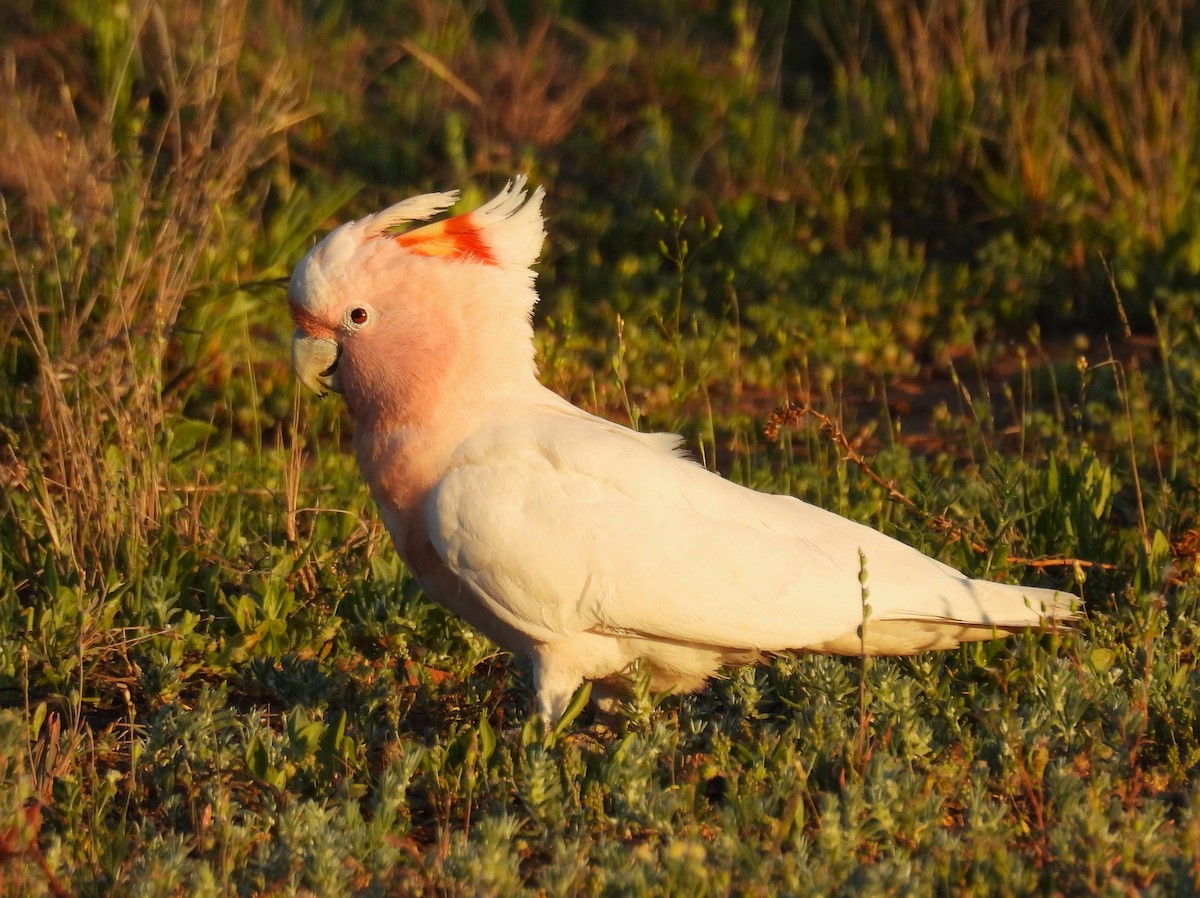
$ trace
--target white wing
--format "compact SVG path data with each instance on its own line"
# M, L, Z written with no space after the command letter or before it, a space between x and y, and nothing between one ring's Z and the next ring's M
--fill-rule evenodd
M1046 617L1070 617L1069 597L1053 592L970 580L955 570L873 530L793 498L758 493L736 485L675 454L676 437L640 435L562 404L507 416L509 423L468 439L455 455L453 467L429 496L424 511L430 539L443 560L499 619L537 639L551 641L586 631L723 647L779 651L794 649L859 652L863 615L859 550L865 554L871 609L866 630L868 652L899 653L952 646L962 639L990 638L996 631L1038 625Z

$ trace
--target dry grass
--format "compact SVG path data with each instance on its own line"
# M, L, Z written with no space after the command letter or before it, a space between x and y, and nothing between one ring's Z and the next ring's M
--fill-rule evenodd
M104 73L113 88L110 96L96 96L65 74L50 92L35 77L17 78L9 68L8 132L32 142L15 155L5 153L0 182L21 185L19 208L5 207L2 224L19 279L6 291L5 328L20 335L36 368L36 415L19 448L32 472L26 481L42 520L30 526L49 535L55 554L69 560L79 583L100 587L130 574L112 565L130 563L151 545L166 510L190 499L172 494L168 427L182 400L168 386L176 375L172 335L185 305L203 300L196 287L229 279L227 260L212 251L227 240L226 210L234 208L254 173L283 148L282 138L304 113L295 73L278 64L251 88L241 84L246 2L222 0L201 14L197 6L183 6L172 12L154 3L134 4L128 22L131 51ZM139 134L128 134L128 117L149 102L163 103L171 112ZM131 86L137 70L162 70L161 96L136 98ZM49 143L51 161L29 162ZM243 100L231 120L230 97ZM86 120L70 114L77 109L93 110ZM56 125L52 138L43 136L47 120ZM71 52L74 44L66 37L59 52Z
M1124 221L1154 249L1159 249L1189 220L1197 179L1196 155L1200 145L1194 64L1188 33L1191 11L1186 0L1108 10L1081 0L1051 15L1019 0L988 4L938 0L925 4L878 0L871 7L882 29L898 82L910 152L946 160L946 140L957 140L964 163L975 167L990 160L1003 172L997 183L1021 183L1025 200L1035 210L1064 202L1064 194L1083 189L1088 195L1091 217ZM852 79L869 51L851 35L843 37L841 55L846 72Z

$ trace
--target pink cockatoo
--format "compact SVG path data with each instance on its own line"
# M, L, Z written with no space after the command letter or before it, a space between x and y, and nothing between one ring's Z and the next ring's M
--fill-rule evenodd
M639 660L657 691L694 691L722 667L794 651L898 655L941 649L1072 618L1072 596L1049 590L974 580L888 536L795 498L752 491L724 479L685 457L675 434L639 433L576 408L537 381L531 317L537 298L532 268L544 241L541 188L527 196L523 177L476 210L397 234L397 225L431 218L456 202L457 192L422 195L336 229L304 256L290 279L289 302L294 324L293 365L305 386L342 393L352 417L356 458L396 548L429 597L467 620L503 648L531 658L539 710L548 726L557 721L584 680L592 682L592 701L609 712ZM867 615L860 572L868 573Z

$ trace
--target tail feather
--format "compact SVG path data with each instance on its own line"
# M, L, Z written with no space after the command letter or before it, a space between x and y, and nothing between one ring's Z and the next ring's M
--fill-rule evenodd
M924 651L953 649L963 642L984 641L1006 636L1026 629L1045 630L1065 629L1082 614L1082 601L1072 594L1050 589L1018 586L982 581L970 581L974 600L970 609L951 609L945 614L893 612L879 619L868 618L861 630L806 649L820 652L854 655L906 655Z
M1048 623L1059 623L1077 618L1082 610L1082 600L1073 594L1057 590L976 580L970 582L974 590L981 592L981 600L986 611L981 623L1013 629L1029 627L1044 627Z

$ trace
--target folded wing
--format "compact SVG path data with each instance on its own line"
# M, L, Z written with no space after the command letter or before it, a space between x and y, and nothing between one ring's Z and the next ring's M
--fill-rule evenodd
M731 483L674 453L672 437L637 434L565 406L512 417L509 424L466 441L424 507L428 530L437 553L492 613L535 639L553 641L583 632L639 636L672 642L766 651L807 650L899 654L952 645L1071 616L1070 596L1048 590L976 581L896 540L799 500L754 492ZM864 634L859 551L867 569L870 612Z

